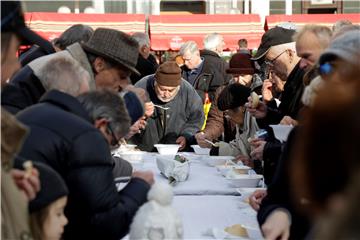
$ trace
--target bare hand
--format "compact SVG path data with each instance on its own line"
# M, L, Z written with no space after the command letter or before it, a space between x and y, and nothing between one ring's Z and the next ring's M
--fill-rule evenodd
M293 119L289 116L284 116L282 120L280 122L281 125L290 125L294 126L298 125L298 121L297 121Z
M176 143L179 144L180 144L180 146L179 150L183 150L184 149L186 145L186 141L185 137L181 136L177 138Z
M150 101L151 102L146 102L144 105L145 113L145 117L148 118L152 116L154 112L154 104Z
M286 240L289 238L290 232L290 224L291 226L290 220L288 214L283 210L274 210L274 212L269 215L265 222L261 227L261 229L266 240L275 240L277 239Z
M263 155L264 147L266 143L267 142L261 139L257 138L252 140L251 141L250 143L253 149L250 154L250 155L252 159L263 160Z
M148 183L148 184L153 185L154 183L154 175L152 171L134 171L132 175L133 178L138 178L142 179Z
M235 161L237 162L241 161L243 164L252 168L254 167L254 164L252 160L248 157L244 155L238 155L237 157L236 155Z
M205 141L206 137L207 138L205 134L202 132L200 132L196 134L195 137L199 146L203 148L210 148L212 147L211 144L210 144L206 142ZM207 139L210 140L211 142L211 139Z
M134 135L141 132L142 129L145 129L147 123L145 119L145 117L142 117L138 120L130 127L129 132L124 138L127 139L129 139Z
M250 195L249 199L249 203L252 208L256 211L258 211L260 207L260 205L263 199L267 194L267 190L260 189L262 190L257 190L253 193Z
M264 80L262 88L262 100L266 103L272 100L273 97L272 92L272 83L269 79L265 79L267 80Z
M256 118L264 118L266 116L267 112L267 107L265 103L261 101L259 101L257 108L253 108L252 105L252 98L250 97L248 97L248 101L245 105L245 106L250 114Z
M17 187L24 192L29 201L34 199L35 198L38 191L40 191L40 186L39 173L38 171L34 166L31 171L32 171L30 175L26 174L26 171L21 170L17 169L13 169L11 170L11 174Z

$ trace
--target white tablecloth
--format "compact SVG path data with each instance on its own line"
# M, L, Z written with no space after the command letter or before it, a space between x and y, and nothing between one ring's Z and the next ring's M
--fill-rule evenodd
M184 239L213 239L215 238L206 234L207 230L215 227L221 229L236 224L243 224L252 227L259 228L256 219L256 212L240 200L239 196L208 196L174 196L173 205L180 215L183 221L184 233Z
M211 167L206 165L197 159L200 157L193 154L185 153L190 160L190 173L189 177L186 181L177 183L174 187L174 194L177 195L239 195L235 188L220 174L215 167ZM161 182L169 182L160 172L156 164L156 158L157 154L153 153L148 153L145 157L145 162L142 168L145 170L152 170L155 176L155 180Z

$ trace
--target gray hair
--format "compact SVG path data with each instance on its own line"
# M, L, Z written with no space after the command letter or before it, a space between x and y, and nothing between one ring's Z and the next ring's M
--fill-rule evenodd
M49 60L40 70L39 75L41 76L40 80L46 91L49 91L55 89L66 93L73 96L76 96L80 94L80 90L84 83L89 87L90 77L89 73L81 66L79 62L78 62L72 58L62 54L57 55L53 55L54 57Z
M121 136L125 136L128 132L130 127L130 118L126 109L124 101L116 92L110 90L104 89L89 92L79 95L77 98L89 115L92 121L94 122L98 119L104 118L108 120L112 128L115 132Z
M352 25L352 22L346 19L344 19L336 21L332 27L332 30L335 32L339 30L340 29L345 26Z
M131 36L138 42L139 46L140 47L145 46L143 45L150 47L150 40L148 35L144 33L140 32L136 32Z
M206 35L203 41L204 47L204 48L209 50L216 51L217 47L222 43L223 39L223 38L220 34L216 33L212 33L207 35Z
M197 52L199 52L198 46L197 45L195 41L188 41L181 45L181 46L179 51L180 55L184 55L186 51L190 51L191 54L193 54Z
M88 41L92 35L93 35L94 31L91 27L91 26L80 24L75 24L63 32L60 36L60 37L54 40L54 45L62 50L66 49L66 47L72 44L77 42L80 43L84 43Z
M319 42L323 49L327 48L330 42L332 36L332 32L329 27L319 25L315 25L309 24L310 25L306 25L298 32L294 34L293 38L296 42L297 41L302 38L304 34L309 32L314 34Z

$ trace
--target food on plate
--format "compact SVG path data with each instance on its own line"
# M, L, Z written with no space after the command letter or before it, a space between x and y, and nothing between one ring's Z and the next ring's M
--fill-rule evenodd
M259 103L259 98L258 94L254 93L256 92L251 92L252 104L252 108L257 108L257 107Z
M31 161L29 159L27 162L26 160L23 164L23 167L25 171L24 179L25 178L27 178L31 176L32 175L33 165Z
M227 227L223 230L226 232L232 235L242 237L248 238L249 237L247 231L243 226L239 224L236 224L229 227Z

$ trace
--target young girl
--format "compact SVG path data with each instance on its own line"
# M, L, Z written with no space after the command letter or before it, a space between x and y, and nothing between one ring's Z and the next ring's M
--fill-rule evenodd
M60 175L49 166L39 163L34 163L40 174L40 179L41 189L34 200L30 201L29 205L30 217L30 226L34 239L39 240L60 240L64 230L64 226L69 222L64 214L64 211L67 201L68 190L66 185Z

